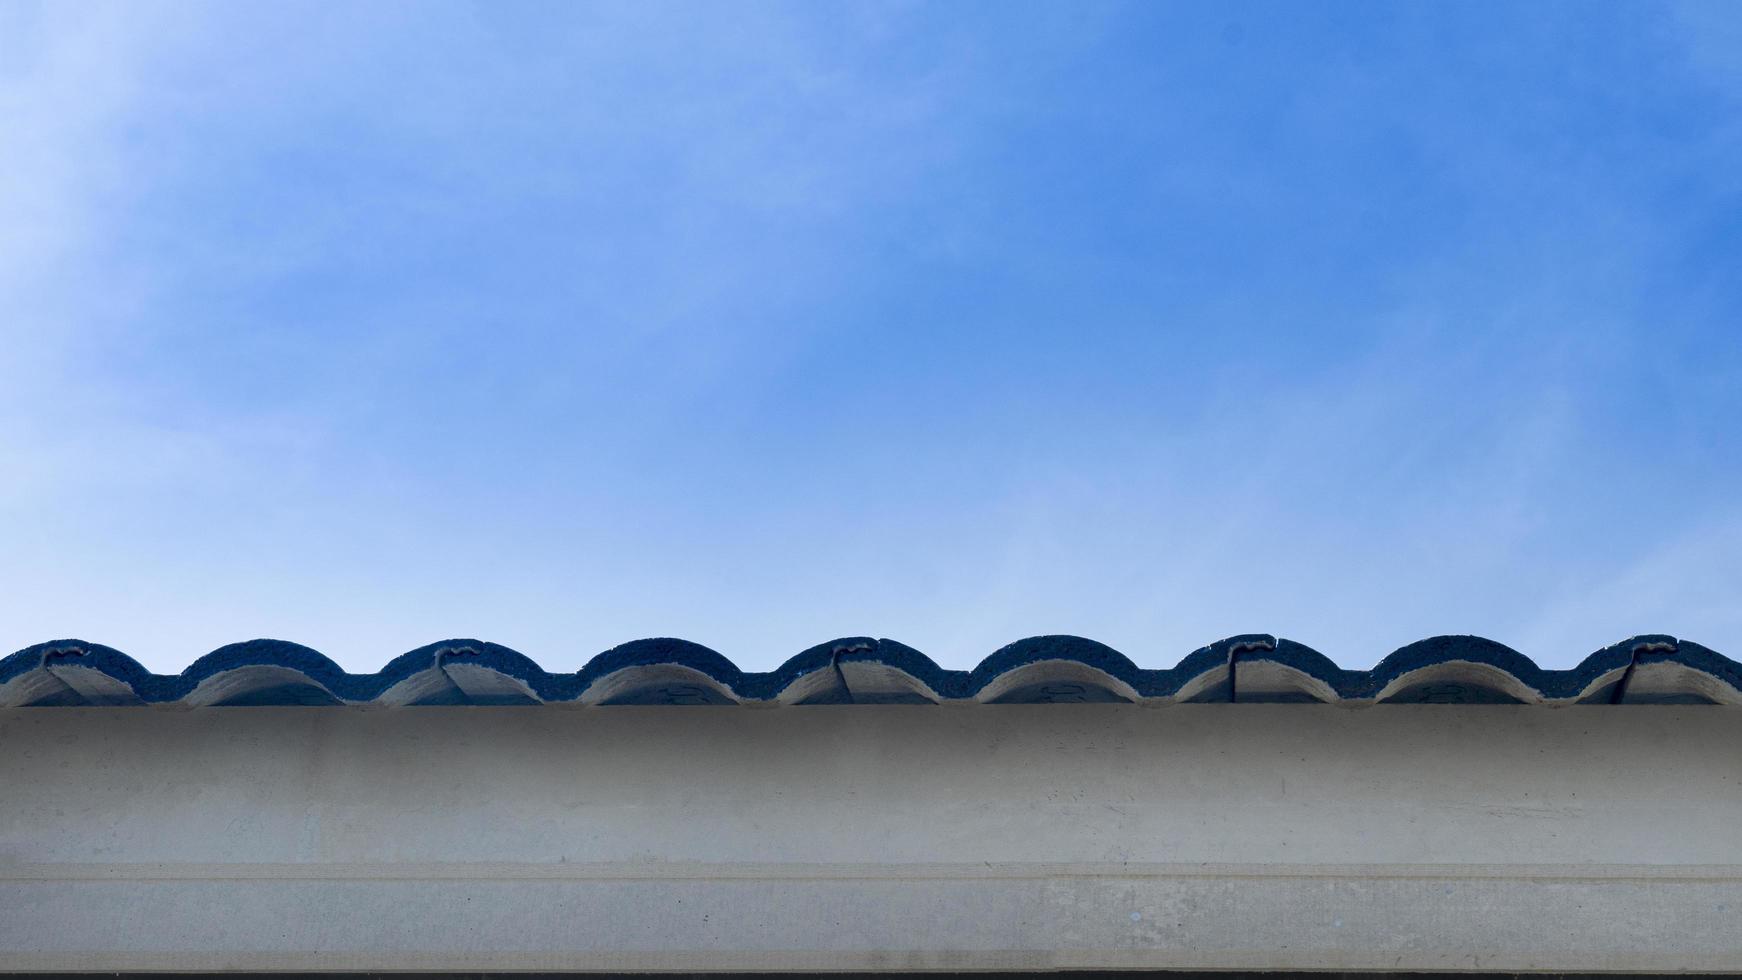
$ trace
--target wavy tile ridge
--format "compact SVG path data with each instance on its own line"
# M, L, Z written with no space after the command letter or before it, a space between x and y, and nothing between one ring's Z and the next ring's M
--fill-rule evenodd
M746 672L710 647L674 638L636 640L598 654L575 672L550 672L516 650L472 638L434 642L396 657L374 673L350 674L317 650L282 640L255 640L224 646L197 659L179 674L154 674L115 648L73 639L34 644L0 660L0 706L493 705L562 703L616 705L1154 702L1308 702L1359 705L1386 703L1659 704L1742 704L1742 665L1702 645L1660 633L1635 636L1592 653L1573 668L1550 670L1499 642L1475 636L1435 636L1398 648L1369 670L1345 669L1307 645L1266 634L1244 634L1200 647L1169 668L1145 668L1104 643L1069 635L1033 636L998 649L970 670L947 669L912 647L885 638L843 637L804 650L768 672Z

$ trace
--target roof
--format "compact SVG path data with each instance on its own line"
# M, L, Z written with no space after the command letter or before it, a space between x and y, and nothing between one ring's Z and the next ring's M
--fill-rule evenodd
M1254 633L1200 647L1171 668L1146 669L1104 644L1071 635L1022 639L993 653L972 670L944 670L923 653L893 640L855 637L818 644L768 672L745 672L717 652L681 639L638 640L599 654L576 672L551 672L506 646L471 639L436 642L396 657L376 673L351 674L314 649L285 641L257 640L221 647L174 675L153 674L117 649L73 639L37 644L0 659L0 706L493 705L556 703L606 705L1174 702L1223 702L1620 704L1625 703L1742 704L1742 665L1699 644L1665 635L1641 635L1597 651L1569 670L1548 670L1503 644L1476 636L1435 636L1398 649L1370 670L1347 670L1302 643Z

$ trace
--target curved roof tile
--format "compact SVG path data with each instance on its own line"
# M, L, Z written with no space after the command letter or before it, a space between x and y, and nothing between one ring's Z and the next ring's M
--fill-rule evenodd
M318 651L286 641L258 640L228 645L201 657L178 675L153 674L117 649L76 639L40 643L0 659L0 707L167 705L171 706L528 704L645 705L902 703L1219 702L1619 704L1623 703L1742 704L1742 665L1701 645L1666 635L1640 635L1597 651L1569 670L1547 670L1503 644L1476 636L1437 636L1401 647L1369 670L1348 670L1303 644L1260 633L1232 637L1197 649L1171 668L1147 669L1102 643L1076 636L1034 636L1000 648L971 670L945 670L920 651L888 639L849 637L815 645L768 672L746 672L708 647L678 639L641 639L598 654L578 671L551 673L511 648L466 638L433 643L396 657L375 673L350 674Z

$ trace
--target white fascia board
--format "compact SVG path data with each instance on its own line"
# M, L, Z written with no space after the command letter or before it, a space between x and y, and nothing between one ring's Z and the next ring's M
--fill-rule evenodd
M943 970L1094 969L1649 971L1742 970L1742 711L1717 707L1166 705L1090 705L781 708L21 709L0 712L0 968L23 971L234 970Z

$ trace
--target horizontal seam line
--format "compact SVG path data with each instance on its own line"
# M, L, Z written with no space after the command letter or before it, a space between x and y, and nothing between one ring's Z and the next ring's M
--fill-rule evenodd
M638 869L601 867L525 866L481 863L473 866L449 864L418 869L383 865L196 865L179 867L155 864L105 865L31 864L0 868L0 881L474 881L523 882L540 881L931 881L1178 878L1183 879L1274 879L1499 880L1710 882L1742 881L1742 865L1563 867L1538 865L1426 866L1275 866L1243 865L1092 867L1077 865L1021 865L989 866L981 864L873 867L830 865L795 867L727 865Z

